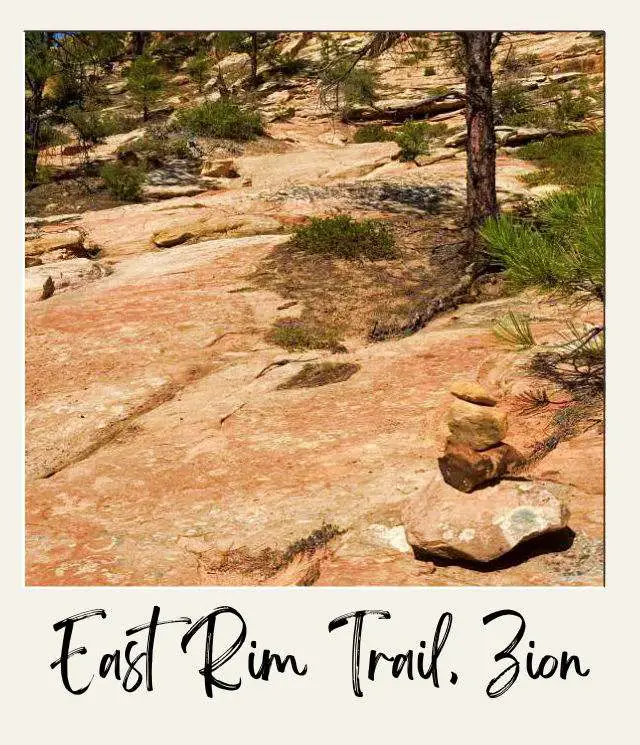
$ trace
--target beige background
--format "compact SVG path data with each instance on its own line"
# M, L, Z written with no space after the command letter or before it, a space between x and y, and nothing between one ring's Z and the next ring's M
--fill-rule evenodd
M383 742L549 742L614 742L636 729L637 616L632 614L637 592L638 496L635 479L637 398L637 315L635 305L638 278L637 101L637 19L619 3L556 2L516 3L421 3L321 2L312 5L292 2L166 4L113 1L104 4L83 2L10 4L0 50L3 58L3 222L2 349L3 561L3 584L2 727L6 742L185 743L196 737L205 742L344 742L375 738ZM22 28L236 28L250 25L256 28L471 28L606 28L607 35L608 256L609 260L607 471L607 588L562 589L464 588L252 589L24 589L23 582L22 420L23 332L20 241L22 226ZM294 652L311 670L305 678L276 675L270 684L248 679L243 650L225 669L243 676L242 689L206 700L198 670L204 645L197 639L186 656L179 649L179 627L160 629L157 646L154 693L124 694L114 680L96 680L83 697L67 695L49 664L58 655L60 636L50 628L53 621L80 610L103 606L110 614L107 622L92 618L79 627L77 641L86 644L90 653L71 661L79 680L96 665L98 655L123 644L123 629L148 619L153 603L161 605L163 617L200 616L217 605L230 604L242 612L249 626L249 638L278 651ZM350 691L350 628L327 634L327 624L332 617L357 608L383 608L392 611L391 621L368 621L362 642L365 655L372 645L399 652L430 638L440 612L453 611L455 622L442 661L442 688L436 691L429 681L393 680L387 672L374 686L364 681L365 697L358 701ZM585 679L520 680L504 697L490 701L483 689L496 670L491 656L507 642L514 626L506 621L482 627L484 613L511 606L524 614L537 650L558 653L563 649L578 653L593 672ZM461 676L456 688L446 682L451 668Z

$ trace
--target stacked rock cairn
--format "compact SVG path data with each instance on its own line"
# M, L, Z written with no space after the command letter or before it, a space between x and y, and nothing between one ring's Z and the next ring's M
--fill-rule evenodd
M469 381L457 381L452 384L450 391L456 398L446 415L446 423L450 434L446 442L444 454L438 461L444 481L460 491L467 493L483 484L495 481L506 474L512 474L524 465L524 458L516 449L504 442L508 429L508 415L496 407L497 402L480 384Z
M487 563L504 556L521 543L564 528L567 524L569 512L563 498L568 489L565 485L526 479L519 475L525 464L524 458L515 448L504 442L508 429L507 414L496 406L497 401L477 383L469 381L457 381L449 388L455 399L445 417L449 433L444 453L438 460L439 469L434 469L427 477L423 488L415 492L403 509L403 522L407 540L419 559L423 554L448 560Z

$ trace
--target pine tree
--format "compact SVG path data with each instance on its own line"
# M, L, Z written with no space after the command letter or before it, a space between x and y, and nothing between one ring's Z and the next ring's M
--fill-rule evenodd
M127 74L129 91L141 109L143 121L148 121L150 106L157 101L164 87L162 78L159 73L157 64L150 56L143 54L133 61Z

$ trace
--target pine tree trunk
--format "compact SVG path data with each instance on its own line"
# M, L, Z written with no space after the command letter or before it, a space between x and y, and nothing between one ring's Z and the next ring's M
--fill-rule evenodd
M147 39L149 32L137 31L133 32L134 38L133 52L134 58L141 56L144 52L145 47Z
M468 248L470 258L476 266L476 271L480 271L484 263L480 254L480 242L478 230L487 218L498 215L495 178L495 158L496 152L492 95L493 78L491 69L492 39L492 32L465 32L459 34L465 49L466 71L467 172L467 221L469 232Z
M251 32L252 51L251 54L251 87L256 88L258 84L257 72L258 62L258 37L257 32Z
M36 89L32 91L32 97L26 102L25 113L25 175L26 187L30 188L35 184L40 143L40 119L42 111L42 102L44 87L44 83Z

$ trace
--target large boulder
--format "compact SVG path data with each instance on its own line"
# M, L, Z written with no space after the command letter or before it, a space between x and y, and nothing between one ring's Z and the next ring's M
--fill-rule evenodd
M465 560L486 563L505 555L521 543L566 527L570 512L561 498L566 487L548 482L505 480L465 496L444 481L440 472L435 472L425 487L414 496L406 506L403 513L403 521L408 542L414 549L427 554L453 560Z
M508 420L506 412L493 407L483 406L461 400L456 400L449 409L446 416L446 423L451 434L451 439L468 445L475 450L481 451L501 443L508 431Z

